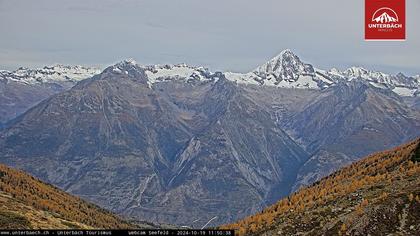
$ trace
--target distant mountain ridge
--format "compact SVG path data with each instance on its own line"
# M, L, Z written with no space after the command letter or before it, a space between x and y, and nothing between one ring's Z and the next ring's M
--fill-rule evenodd
M262 85L286 88L315 89L325 89L340 82L348 82L354 80L368 83L373 86L384 89L391 90L401 96L416 97L420 94L420 75L409 77L399 72L397 75L391 75L381 72L367 70L362 67L352 67L342 71L333 68L328 71L318 69L311 65L303 62L290 50L284 50L278 55L249 73L242 73L222 72L228 80L243 84L249 84ZM163 78L173 80L206 79L212 74L207 68L190 66L182 64L176 65L157 65L144 67L152 83L159 82L156 78Z
M78 66L80 65L72 66L57 64L49 66L45 66L42 68L34 69L24 68L22 67L16 70L12 71L0 70L0 79L19 82L27 84L57 83L65 85L67 82L71 87L76 82L93 76L100 73L101 71L100 69L92 67Z
M256 84L290 88L325 89L341 82L348 82L354 80L368 83L371 85L379 88L391 90L401 96L412 96L417 97L420 93L420 83L419 76L408 77L400 73L394 76L385 73L367 70L361 67L352 67L342 71L335 69L327 71L316 68L310 64L302 62L299 57L289 50L285 50L278 55L253 71L247 74L231 73L227 72L227 78L239 83L250 84Z
M341 81L347 81L354 80L365 81L374 86L380 88L389 89L401 96L418 96L420 92L420 75L410 77L400 73L392 75L381 72L368 70L362 67L351 67L343 71L338 70L334 68L328 71L319 69L310 64L302 62L301 59L290 50L286 49L272 59L248 73L217 72L224 74L228 80L246 84L256 84L290 88L324 89L333 85ZM57 64L38 69L19 68L18 70L10 71L0 70L0 80L21 82L27 84L55 84L73 86L76 82L93 76L100 73L100 69L92 67L76 66L68 66ZM154 65L146 66L140 65L146 72L150 83L162 82L162 79L169 80L207 79L213 73L207 68L200 66L191 66L184 64L168 65ZM125 61L137 64L134 60L129 59Z

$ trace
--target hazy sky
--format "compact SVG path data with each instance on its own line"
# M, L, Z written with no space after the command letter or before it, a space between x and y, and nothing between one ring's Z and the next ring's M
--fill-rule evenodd
M390 73L403 72L410 75L420 73L420 0L406 0L407 8L407 42L365 42L363 21L364 15L364 0L198 0L26 0L0 0L0 69L14 69L21 66L36 67L55 63L93 65L108 65L126 58L132 58L142 64L184 63L207 66L212 70L223 70L246 72L251 70L287 48L291 49L305 61L323 69L334 67L342 69L352 65L361 65L370 69L382 70Z

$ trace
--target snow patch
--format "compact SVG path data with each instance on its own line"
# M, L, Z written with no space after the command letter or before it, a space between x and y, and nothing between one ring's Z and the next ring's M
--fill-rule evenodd
M417 90L418 89L412 89L404 87L395 87L392 91L396 93L401 96L405 96L409 97L410 96L414 96Z

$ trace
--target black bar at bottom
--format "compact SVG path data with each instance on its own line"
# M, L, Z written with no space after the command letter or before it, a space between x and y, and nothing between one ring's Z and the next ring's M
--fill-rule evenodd
M234 236L234 230L192 230L183 230L185 229L178 230L174 229L148 230L0 230L0 236L28 236L33 235L56 236L112 236L116 235L135 236L150 236L148 235L159 236L173 235L180 236Z

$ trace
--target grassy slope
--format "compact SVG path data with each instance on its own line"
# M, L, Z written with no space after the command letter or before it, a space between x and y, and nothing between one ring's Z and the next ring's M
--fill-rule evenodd
M303 189L267 208L262 212L233 224L222 226L222 228L235 228L240 235L371 235L420 235L420 184L420 139L388 151L377 153L340 170L312 185Z

